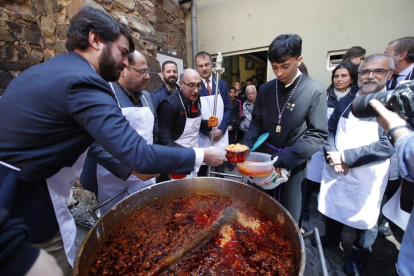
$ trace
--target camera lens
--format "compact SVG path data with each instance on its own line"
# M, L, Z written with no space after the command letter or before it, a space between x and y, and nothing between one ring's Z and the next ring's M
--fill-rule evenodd
M352 112L355 117L360 118L377 117L378 113L373 109L369 103L372 99L376 99L377 100L388 109L391 110L391 106L389 105L388 101L391 96L393 91L386 91L384 92L373 93L366 95L360 96L355 99L352 104Z

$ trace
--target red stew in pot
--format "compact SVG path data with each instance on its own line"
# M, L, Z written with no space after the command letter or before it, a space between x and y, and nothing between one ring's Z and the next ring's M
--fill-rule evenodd
M240 202L235 202L231 198L212 195L198 195L157 202L141 210L117 227L105 242L95 258L89 275L144 275L155 265L196 237L201 231L215 222L226 208L231 206L237 210L237 218L230 224L223 225L215 235L206 243L198 247L165 270L160 275L297 275L299 271L299 264L295 262L292 247L279 226L268 219L265 214Z

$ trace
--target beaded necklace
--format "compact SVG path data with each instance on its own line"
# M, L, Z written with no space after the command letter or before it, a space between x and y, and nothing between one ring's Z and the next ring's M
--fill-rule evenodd
M279 101L278 91L278 87L277 80L276 81L276 98L278 113L279 114L278 119L278 124L276 128L276 132L281 132L281 123L283 112L285 109L295 91L299 84L302 78L303 74L301 74L298 81L288 98L282 109L283 110L280 110Z

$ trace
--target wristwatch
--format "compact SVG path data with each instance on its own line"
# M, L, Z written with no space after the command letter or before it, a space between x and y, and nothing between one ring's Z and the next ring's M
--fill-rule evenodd
M402 125L394 127L388 131L386 135L387 135L388 138L391 142L393 146L395 142L393 138L393 134L396 133L394 132L400 129L405 128L412 130L414 130L411 126L407 125Z

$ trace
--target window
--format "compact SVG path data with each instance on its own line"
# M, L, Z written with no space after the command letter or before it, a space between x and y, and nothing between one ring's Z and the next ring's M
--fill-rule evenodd
M338 65L343 61L343 57L345 54L347 50L337 50L335 51L328 51L327 56L326 70L329 71L331 71Z

